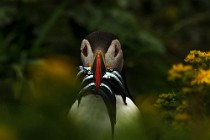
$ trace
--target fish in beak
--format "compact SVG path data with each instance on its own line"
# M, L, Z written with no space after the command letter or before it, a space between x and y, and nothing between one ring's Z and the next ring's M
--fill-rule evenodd
M92 69L91 69L93 74L94 74L95 83L96 85L96 90L97 94L99 90L101 84L102 78L106 71L106 68L104 58L104 53L102 51L98 50L97 52L96 50L95 57L93 64Z

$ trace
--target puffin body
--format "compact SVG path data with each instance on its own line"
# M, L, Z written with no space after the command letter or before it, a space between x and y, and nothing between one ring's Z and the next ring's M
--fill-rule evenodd
M76 100L72 106L70 110L68 115L70 120L81 130L81 139L85 139L108 140L114 139L115 140L126 140L139 139L140 125L140 112L139 110L132 100L132 98L128 91L126 82L122 76L123 62L123 54L121 49L121 45L119 41L116 36L110 33L102 32L93 32L84 39L81 44L81 57L83 65L84 66L80 66L80 70L77 76L81 78L81 89Z
M139 110L133 102L128 98L126 98L127 104L125 106L123 101L119 95L116 95L116 107L117 111L116 118L116 123L115 127L114 136L113 136L112 136L110 119L105 105L102 98L100 96L96 95L91 95L91 94L87 96L81 102L79 108L78 105L78 101L75 102L72 106L69 114L69 118L73 119L74 123L78 125L79 129L83 130L86 133L82 133L84 139L85 138L89 139L106 140L110 140L114 137L115 140L132 140L132 137L137 140L139 138L135 138L133 137L138 136L138 132L140 131L139 125L140 121L139 119L140 117Z

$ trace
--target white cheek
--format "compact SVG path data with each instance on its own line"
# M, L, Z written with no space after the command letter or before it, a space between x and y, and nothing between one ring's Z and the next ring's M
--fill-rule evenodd
M123 55L121 49L116 57L114 57L114 51L107 52L105 55L106 65L109 66L114 69L117 69L117 71L121 72L123 65Z
M114 48L113 50L114 46L113 48L112 45L105 55L105 59L106 63L105 61L106 65L113 67L113 63L115 62L114 52Z
M93 58L94 56L90 45L88 41L84 39L82 42L81 50L81 58L83 65L84 66L88 66L93 63ZM82 52L83 47L82 46L83 46L86 45L87 47L87 56L85 56Z
M109 53L105 55L105 59L106 63L105 61L106 65L113 67L113 64L115 61L114 55L110 53Z
M91 52L89 53L88 54L86 58L81 52L81 57L83 65L83 66L87 66L85 67L90 66L88 65L93 63L93 53Z

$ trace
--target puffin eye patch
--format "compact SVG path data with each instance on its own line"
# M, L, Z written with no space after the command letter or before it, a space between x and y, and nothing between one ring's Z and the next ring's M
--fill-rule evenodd
M117 56L119 52L119 48L117 48L116 44L115 46L114 57L116 57Z
M82 50L83 55L86 57L87 57L88 53L87 49L87 45L86 44Z

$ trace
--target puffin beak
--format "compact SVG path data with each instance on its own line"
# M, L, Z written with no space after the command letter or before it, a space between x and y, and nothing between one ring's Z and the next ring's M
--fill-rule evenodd
M94 74L95 81L96 87L96 92L98 93L102 78L105 73L106 69L104 59L104 55L102 51L96 51L95 56L95 58L93 64L92 69L91 69L93 74Z

